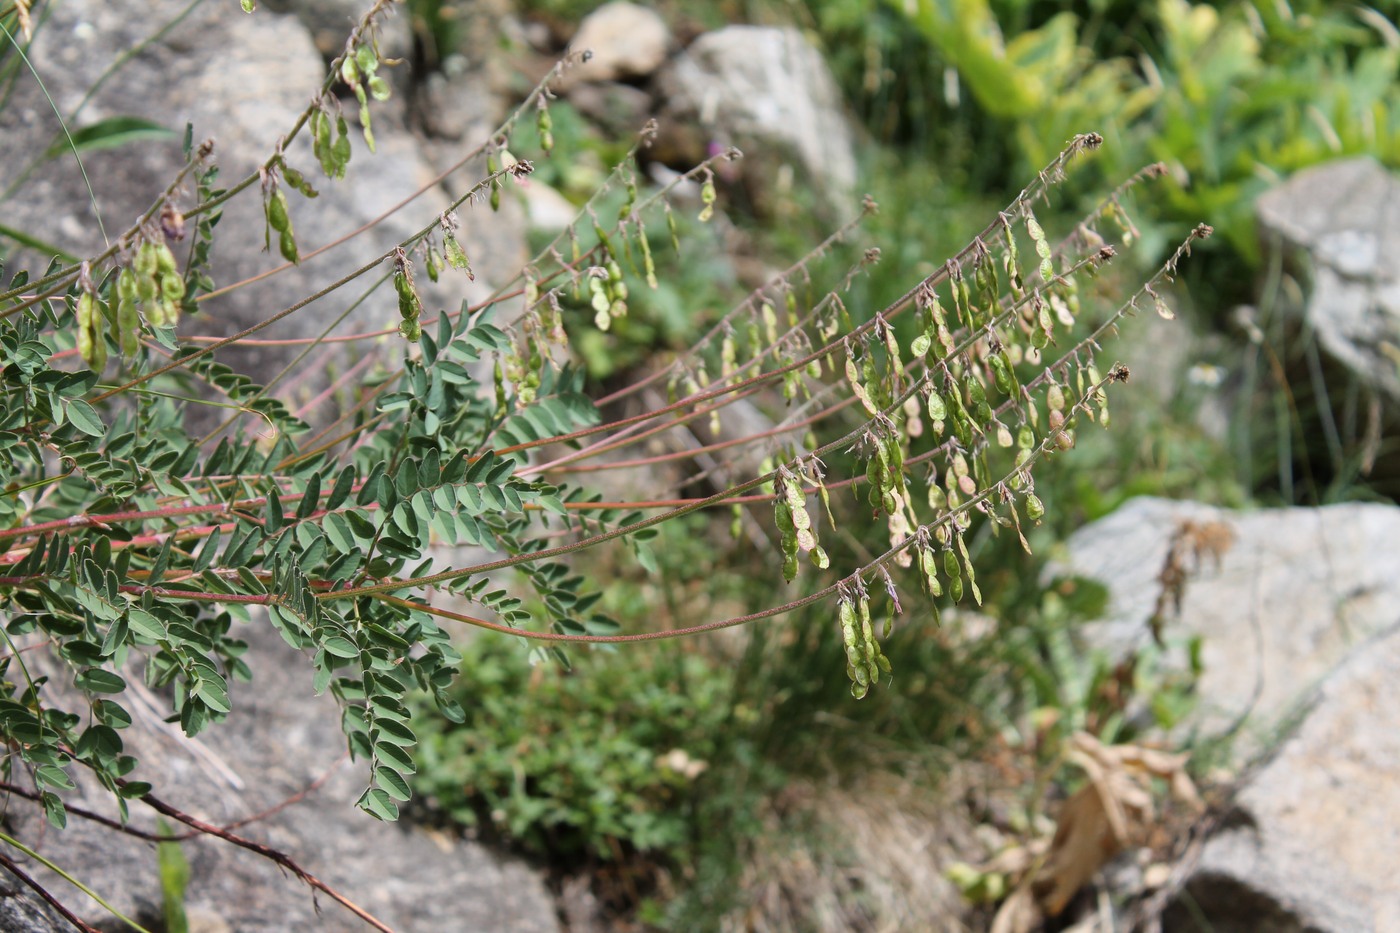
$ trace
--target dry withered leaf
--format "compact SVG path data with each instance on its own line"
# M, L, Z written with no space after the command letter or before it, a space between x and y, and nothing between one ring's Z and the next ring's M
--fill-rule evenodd
M1088 780L1063 806L1048 850L1037 867L1027 866L1027 875L1000 909L992 929L998 933L1026 933L1038 924L1042 916L1057 916L1102 866L1123 849L1142 844L1156 820L1151 781L1155 778L1167 781L1173 797L1195 810L1203 805L1185 769L1188 756L1134 745L1105 745L1087 732L1077 732L1072 738L1068 759L1083 770ZM1034 920L1026 904L1034 906Z

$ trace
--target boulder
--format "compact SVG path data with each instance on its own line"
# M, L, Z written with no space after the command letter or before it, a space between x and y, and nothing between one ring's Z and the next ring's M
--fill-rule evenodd
M1257 199L1256 211L1265 245L1285 245L1306 255L1312 288L1303 313L1326 351L1354 372L1366 384L1385 393L1394 402L1400 401L1400 181L1368 156L1336 161L1302 171Z
M1150 620L1164 591L1163 572L1175 543L1184 574L1179 613L1165 602L1164 636L1170 644L1201 636L1203 673L1198 685L1199 711L1191 726L1206 734L1220 732L1249 716L1238 749L1243 755L1258 749L1306 698L1307 693L1359 645L1394 622L1400 588L1400 508L1374 504L1235 512L1198 504L1143 497L1130 501L1116 512L1080 530L1066 542L1066 557L1049 572L1095 578L1110 589L1109 607L1103 618L1082 628L1089 644L1119 656L1151 642Z
M794 28L731 26L702 36L658 74L657 87L665 108L658 150L675 149L680 158L694 160L710 154L685 145L698 125L708 137L707 148L713 152L732 143L745 152L744 172L771 186L775 166L794 165L813 190L818 204L844 217L857 209L853 199L857 178L854 131L847 119L839 87L819 52Z
M1149 642L1154 614L1169 646L1198 635L1202 640L1199 709L1184 728L1210 737L1240 730L1233 743L1234 765L1246 769L1231 815L1205 846L1185 885L1191 904L1178 900L1165 915L1164 930L1194 930L1203 916L1214 930L1354 931L1400 929L1400 887L1389 868L1400 845L1400 593L1400 508L1368 503L1236 513L1194 503L1141 498L1073 535L1052 574L1090 576L1108 587L1111 599L1102 619L1083 628L1088 643L1118 657Z
M318 52L329 61L343 50L347 36L357 23L373 5L374 0L260 0L259 6L273 12L294 14L306 27ZM413 39L409 13L404 9L395 10L391 5L391 15L381 20L376 37L382 53L391 58L407 58L411 56Z
M108 238L123 230L160 195L183 163L178 140L189 122L196 142L211 138L221 185L238 181L267 159L325 77L322 59L300 19L265 8L247 16L234 3L200 5L159 39L145 46L110 77L76 120L79 127L113 115L129 114L155 121L175 131L170 140L144 140L82 154ZM346 243L261 281L202 303L200 314L181 321L181 332L225 336L257 322L369 262L431 221L475 178L452 176L434 185L438 173L408 130L402 95L371 104L379 152L371 155L358 135L352 98L347 113L354 156L344 181L325 180L304 133L288 147L288 158L321 192L311 201L289 191L292 220L302 256L380 218L426 185L423 195ZM30 56L61 111L69 115L106 67L182 11L180 0L102 2L81 0L54 7L35 40ZM4 207L5 223L78 255L93 255L105 246L83 180L69 154L42 163ZM428 314L485 296L489 282L513 273L526 258L521 211L494 215L466 206L461 236L479 277L475 284L450 273L435 287L418 275ZM383 265L347 288L320 299L258 335L264 337L314 337L346 314L338 333L376 331L397 326L396 298L387 287L352 309L363 289L388 269ZM215 234L212 275L219 287L250 278L282 264L281 258L263 253L265 223L256 187L226 204ZM8 107L0 115L0 163L20 166L47 147L59 125L34 83L21 80ZM232 363L264 382L273 377L300 348L246 346ZM317 379L374 349L364 342L321 359ZM48 258L28 250L6 265L41 270ZM193 188L187 183L174 197L177 207L191 207ZM379 343L398 353L399 340Z
M672 45L671 33L665 22L654 10L631 3L615 0L599 7L583 19L569 45L571 53L591 52L588 60L568 69L562 77L560 88L568 88L580 83L605 82L648 77L665 62Z
M522 863L447 834L377 821L353 807L369 776L363 765L346 762L337 703L328 695L314 696L309 661L283 643L263 616L240 627L251 646L246 659L256 676L253 684L230 683L234 713L191 741L159 720L163 699L131 693L122 700L136 722L121 734L127 750L142 761L132 779L152 781L157 797L185 812L221 826L261 814L330 777L289 806L232 831L277 849L395 930L491 930L548 933L558 930L553 903L539 876ZM239 933L272 930L364 931L368 927L336 902L314 891L264 857L214 838L199 837L180 844L191 869L185 908L206 920L205 928ZM161 924L161 890L154 845L70 814L65 831L44 828L41 808L14 797L7 808L8 830L103 895L118 909L149 927ZM86 921L113 929L111 916L40 866L21 858L21 865ZM111 795L76 768L79 787L66 802L116 818ZM132 804L130 826L156 832L155 814L138 801ZM31 895L23 895L24 906L4 906L16 899L0 898L0 910L37 913ZM69 679L56 670L52 688ZM130 671L127 682L140 684L139 671ZM0 929L7 929L8 915L0 911ZM63 924L36 929L68 929Z
M1186 886L1186 895L1207 917L1213 930L1377 931L1400 930L1400 886L1393 869L1400 846L1400 646L1400 626L1393 625L1356 652L1319 687L1303 722L1270 756L1262 769L1251 775L1224 830L1206 842L1198 864ZM1186 931L1200 928L1183 902L1165 915L1165 929Z

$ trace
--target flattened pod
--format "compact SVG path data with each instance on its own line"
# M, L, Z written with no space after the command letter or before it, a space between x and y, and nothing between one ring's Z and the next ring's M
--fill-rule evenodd
M127 356L133 356L139 351L140 323L135 302L128 299L121 299L118 304L116 324L122 353Z
M299 254L295 239L290 229L282 231L279 235L279 247L282 257L289 262L295 264L299 264Z
M92 294L84 292L79 298L77 311L78 325L78 347L80 354L91 370L101 372L107 361L108 353L106 343L99 328L100 316L96 300Z
M288 230L290 225L289 210L285 193L279 189L273 192L267 203L267 211L268 221L271 227L280 233Z
M936 421L942 421L946 419L947 413L946 405L942 397L937 391L932 391L928 397L928 410L930 418Z

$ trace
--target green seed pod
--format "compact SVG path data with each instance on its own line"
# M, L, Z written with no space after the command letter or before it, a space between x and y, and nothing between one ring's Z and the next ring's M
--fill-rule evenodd
M272 228L280 233L290 229L290 223L288 203L284 192L279 188L272 193L266 204L266 211L268 223Z
M469 278L473 278L468 257L464 250L455 236L448 234L444 239L446 261L452 268L467 271Z
M709 221L713 215L716 198L715 186L712 179L708 179L702 184L701 197L703 207L697 218L699 222L704 223Z
M160 280L160 291L163 298L169 300L178 301L185 296L186 288L183 278L175 271L164 273Z
M279 236L279 247L282 257L289 262L295 264L299 264L299 255L297 246L292 230L288 229L281 232Z
M490 206L493 211L498 211L500 206L500 185L499 180L493 179L491 183ZM486 162L486 167L488 175L495 175L499 170L499 164L494 153L489 153Z
M358 86L359 80L359 72L354 58L347 56L343 61L340 68L340 77L343 83L349 86L354 87Z
M158 272L158 259L156 250L153 244L149 242L143 242L138 249L133 265L135 273L139 278L151 278Z
M358 118L362 129L362 135L368 149L372 154L377 150L371 126L371 116L364 90L361 86L355 89L359 104Z
M371 75L375 73L379 64L375 50L372 43L363 43L356 48L354 58L359 70L366 75Z
M1002 393L1008 395L1012 394L1013 390L1009 365L1000 353L990 356L988 361L993 373L995 387Z
M348 133L348 127L343 116L337 116L336 121L337 137L331 151L332 164L334 168L333 177L338 178L344 178L352 153Z
M105 366L108 355L106 344L100 331L101 315L96 296L84 291L77 300L77 320L78 324L77 345L80 354L90 369L100 373Z
M680 254L680 245L677 225L673 213L668 202L665 206L665 214L668 230L671 240L674 252L678 255Z
M554 142L552 132L552 118L547 108L542 107L537 113L537 133L539 137L541 147L545 153L551 152Z
M1045 509L1040 499L1035 494L1029 494L1026 498L1026 512L1029 519L1037 522L1045 515Z
M654 290L659 287L653 258L648 238L643 230L638 237L643 258L645 279L649 287Z
M157 262L157 274L162 276L178 272L178 266L175 258L168 245L162 242L156 246L155 251Z
M118 298L126 300L135 300L137 296L135 273L128 267L124 267L119 273L116 287Z
M135 302L128 300L121 300L118 304L116 324L121 350L124 356L133 357L140 349L140 320Z
M776 312L772 304L765 301L761 306L760 312L768 345L776 344L778 338L777 327L777 319Z
M1047 404L1051 411L1060 412L1064 410L1066 400L1062 388L1056 383L1052 382L1047 390L1046 397Z
M929 416L933 421L944 421L947 417L947 408L943 398L937 391L931 391L928 396L927 405Z

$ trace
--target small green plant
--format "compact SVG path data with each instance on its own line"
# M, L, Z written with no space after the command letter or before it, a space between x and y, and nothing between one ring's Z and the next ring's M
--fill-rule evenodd
M496 636L483 635L463 652L462 678L453 695L468 713L460 724L420 715L419 773L413 783L427 805L463 825L496 831L527 853L564 865L588 857L610 860L639 853L659 862L678 862L695 829L691 815L698 786L728 713L728 677L699 654L681 651L650 651L643 655L596 654L577 657L572 674L531 666L517 648Z

